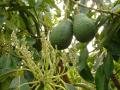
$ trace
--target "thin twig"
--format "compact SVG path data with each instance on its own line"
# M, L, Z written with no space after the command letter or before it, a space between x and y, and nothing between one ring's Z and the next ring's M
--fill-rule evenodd
M120 14L116 13L106 10L97 9L90 7L87 6L83 4L79 3L75 2L77 1L71 0L74 4L78 4L80 6L88 9L93 10L97 12L110 14L113 15L120 16Z

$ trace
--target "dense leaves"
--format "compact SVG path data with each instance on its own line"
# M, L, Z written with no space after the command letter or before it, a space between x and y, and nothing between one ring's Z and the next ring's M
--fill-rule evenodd
M120 74L119 70L120 64L120 0L58 0L0 0L0 62L0 90L62 90L120 90ZM50 35L52 35L53 32L52 41Z

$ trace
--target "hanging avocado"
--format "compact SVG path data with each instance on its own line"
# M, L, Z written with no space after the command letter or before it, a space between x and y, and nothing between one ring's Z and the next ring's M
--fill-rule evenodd
M58 49L59 50L65 49L70 45L72 38L73 34L72 29L73 31L73 26L71 20L67 19L64 19L66 20L62 20L56 27L55 26L49 36L49 38L50 42L53 47Z
M89 18L84 14L78 14L80 15L76 15L74 16L73 27L73 33L78 41L83 42L87 42L93 39L93 37L94 37L97 30L95 23Z

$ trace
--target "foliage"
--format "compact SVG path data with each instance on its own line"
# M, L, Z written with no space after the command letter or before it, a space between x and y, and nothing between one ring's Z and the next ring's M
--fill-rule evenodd
M0 60L0 90L120 90L120 68L119 70L120 64L120 10L119 12L120 6L120 1L118 0L114 2L110 0L51 0L0 0ZM69 19L74 23L74 15L83 13L92 20L95 24L97 28L96 33L92 37L93 39L87 42L79 42L73 35L73 40L67 49L59 50L51 45L49 38L50 32L54 31L53 27L57 24L64 19ZM89 46L92 41L93 51L89 51ZM58 7L61 2L63 6L63 11ZM91 7L87 6L89 1L90 6ZM60 38L64 36L58 37Z

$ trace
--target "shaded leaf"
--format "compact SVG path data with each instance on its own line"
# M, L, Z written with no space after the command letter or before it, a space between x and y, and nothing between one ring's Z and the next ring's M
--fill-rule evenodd
M114 68L112 55L108 53L105 59L104 60L104 68L105 74L107 78L110 78L111 74L112 76L113 68Z
M18 66L17 65L16 59L18 59L14 57L9 54L7 55L2 55L0 58L0 68L9 69L14 69Z
M88 55L88 51L87 48L84 48L80 50L80 54L78 58L77 66L78 66L80 71L84 69L86 67Z
M108 82L105 76L104 70L104 66L102 65L97 69L95 77L96 89L97 90L108 90Z
M91 73L90 69L87 64L88 55L88 51L86 47L80 50L80 54L78 59L77 66L78 73L86 80L90 82L93 82L94 80L94 79Z
M8 77L4 82L0 83L0 90L9 90L9 87L12 80L12 78Z
M111 52L112 55L115 55L120 56L120 45L118 43L111 41L110 42L106 42L106 45L105 46L109 52Z
M11 83L10 86L11 89L14 90L18 89L21 90L30 90L29 84L24 84L28 82L26 80L23 76L19 76L19 77L14 78Z
M4 82L9 76L13 75L17 72L18 73L19 71L19 73L23 70L14 69L10 70L12 69L8 70L4 72L1 74L0 75L0 82ZM5 70L4 68L3 70Z
M92 83L93 81L94 83L94 79L90 69L87 65L86 68L85 68L81 71L79 73L83 78L84 79L87 81Z

